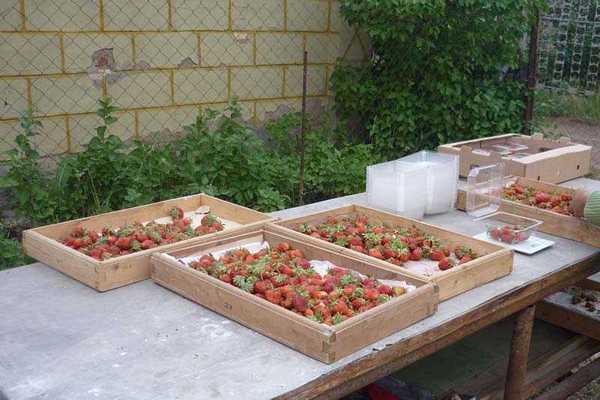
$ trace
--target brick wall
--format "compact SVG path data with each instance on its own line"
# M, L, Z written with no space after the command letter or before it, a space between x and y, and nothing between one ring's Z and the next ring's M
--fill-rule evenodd
M1 0L0 8L0 152L10 148L18 131L18 114L30 106L43 123L42 134L35 138L40 151L50 155L79 151L91 136L98 121L95 112L97 99L103 95L110 95L122 110L113 132L127 140L158 131L166 135L191 122L200 107L222 108L233 95L240 98L244 117L258 124L280 104L299 109L302 86L302 58L304 50L308 51L309 67L308 94L325 105L328 99L329 77L336 59L362 60L367 52L365 40L342 22L336 0Z

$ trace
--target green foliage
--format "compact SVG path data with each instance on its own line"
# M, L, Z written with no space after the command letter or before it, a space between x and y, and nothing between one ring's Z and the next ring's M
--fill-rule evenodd
M126 155L125 150L125 145L119 137L108 133L108 127L118 120L112 115L117 109L109 98L99 99L99 108L96 114L103 120L103 125L96 128L96 132L83 151L74 155L64 158L59 164L57 178L55 183L57 203L61 213L68 219L80 215L85 215L112 210L124 203L129 182L125 179L124 168Z
M556 117L564 117L576 119L587 123L594 124L600 123L600 91L592 93L591 95L571 94L566 91L538 90L535 94L535 120L538 125L543 126L549 124L549 118Z
M23 265L32 261L24 254L20 244L17 240L10 238L7 228L4 225L0 224L0 271L6 269Z
M51 219L56 206L51 195L48 191L48 178L43 174L39 164L40 156L32 141L38 134L38 130L43 124L33 118L32 110L28 110L20 116L20 125L23 131L15 137L15 148L7 152L8 158L8 173L0 179L0 188L11 189L14 194L12 198L12 206L19 212L20 216L27 217L37 221L45 221Z
M433 148L441 143L501 133L520 129L523 106L524 84L505 75L506 69L519 69L525 58L522 53L521 40L529 28L534 7L543 7L543 0L464 0L451 2L436 0L413 1L403 0L340 0L341 10L346 20L369 35L374 55L365 65L338 65L332 77L332 84L335 91L337 112L343 117L360 121L367 141L372 142L378 152L392 158L407 152L425 148Z
M40 157L30 140L35 136L35 128L40 125L27 113L22 119L23 133L17 137L16 149L10 152L9 172L2 182L15 195L15 208L21 216L27 217L32 225L51 223L200 192L214 195L259 210L270 211L298 205L299 164L298 137L300 118L298 113L290 113L266 125L267 143L260 139L255 130L241 121L241 111L237 102L233 100L223 112L208 111L200 112L193 123L183 128L183 135L178 139L165 144L155 140L136 141L128 146L108 128L117 121L113 114L117 110L109 99L100 99L98 113L103 122L82 152L66 156L61 159L55 171L44 174L39 164ZM314 201L364 190L365 167L376 161L369 144L349 145L335 144L332 126L315 121L308 128L306 136L306 198Z
M322 117L307 121L307 129L305 133L305 197L308 202L360 192L365 188L365 172L366 166L377 162L378 158L373 154L371 145L360 144L352 145L335 143L335 135L333 127L327 122L331 119L326 115ZM301 114L293 112L286 114L280 118L267 124L266 131L272 145L284 161L278 170L285 170L286 180L280 183L285 186L285 192L290 194L295 204L298 200L294 190L297 186L299 178L297 174L300 162L299 147L301 118Z

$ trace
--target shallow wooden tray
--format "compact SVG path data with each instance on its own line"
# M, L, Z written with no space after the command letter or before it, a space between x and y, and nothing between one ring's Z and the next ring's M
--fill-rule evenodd
M416 220L403 217L391 213L357 205L348 206L291 219L275 222L296 235L302 236L314 243L322 243L322 245L348 255L366 260L376 265L391 268L437 284L440 291L440 301L445 300L511 273L513 264L513 252L507 248L491 243L479 240ZM401 266L397 266L382 260L379 260L364 254L320 239L314 238L294 230L299 224L309 223L315 224L325 221L328 216L346 216L360 214L395 226L408 227L415 226L427 233L432 234L449 246L464 245L469 246L478 253L480 257L464 264L456 266L448 270L439 272L430 277L419 275Z
M570 304L570 295L561 292L557 292L536 305L536 317L550 323L563 328L600 341L600 315L597 311L592 313L583 310L578 306ZM574 285L584 289L597 291L600 294L600 282L589 279L586 279Z
M220 238L211 242L198 244L166 253L157 253L152 256L152 279L157 283L191 300L322 362L331 363L416 322L436 312L439 299L436 286L387 266L375 266L367 261L348 256L289 234L280 227L266 225L260 229L227 238ZM335 326L329 326L318 323L219 280L184 265L176 259L188 256L204 254L249 243L264 240L273 245L286 241L294 248L302 250L308 259L327 260L338 266L346 268L381 279L399 279L417 286L415 290L353 317Z
M592 224L580 218L556 213L549 210L542 209L535 207L504 199L502 199L499 210L510 213L542 221L544 222L536 230L560 237L588 244L596 247L600 247L600 227ZM575 195L575 189L570 188L520 177L511 180L509 181L551 192L557 191ZM465 210L466 206L466 192L463 190L459 190L457 199L456 208L460 210Z
M28 230L23 233L23 245L26 254L99 291L105 291L127 285L150 277L150 256L157 251L165 251L195 243L213 240L218 235L227 235L231 232L237 232L247 230L272 219L265 214L204 194L198 194L179 198L60 223ZM149 221L166 216L169 210L175 206L181 207L186 212L195 210L202 206L208 206L215 215L242 225L237 227L171 244L157 247L103 261L99 261L59 242L64 238L79 224L89 229L100 230L105 226L114 227L121 226L128 223Z
M544 139L542 134L536 134L529 136L514 134L507 134L492 137L476 139L438 146L438 152L459 155L460 159L460 176L466 177L472 168L494 164L503 160L507 175L520 176L535 180L553 183L558 183L583 176L589 173L591 166L591 147L586 145L571 143L569 137L564 137L556 141ZM490 146L504 144L510 141L528 146L528 151L531 155L516 159L509 156L501 156L498 152L491 151L489 155L479 154L476 150L483 149L489 151Z

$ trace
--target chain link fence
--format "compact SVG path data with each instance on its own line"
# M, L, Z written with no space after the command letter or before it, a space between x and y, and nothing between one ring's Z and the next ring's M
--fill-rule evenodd
M64 154L81 151L101 121L95 113L99 97L109 96L120 109L117 122L110 131L125 140L142 139L158 132L165 140L180 132L183 126L192 123L200 108L223 109L229 100L235 97L239 99L244 119L259 126L279 107L299 110L302 93L302 66L304 50L308 52L308 94L312 109L326 108L330 99L329 79L337 59L359 61L367 56L367 40L342 22L337 1L331 0L3 0L0 4L0 156L5 159L5 152L13 147L15 138L20 131L18 116L29 108L42 124L40 132L34 139L37 149L51 164Z
M600 89L600 0L550 0L550 10L541 19L541 27L539 47L539 85L548 88L565 90L586 95Z

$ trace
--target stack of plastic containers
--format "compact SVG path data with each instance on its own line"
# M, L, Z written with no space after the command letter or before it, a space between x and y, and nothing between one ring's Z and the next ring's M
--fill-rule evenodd
M446 212L453 208L456 199L459 164L457 156L426 151L422 151L397 160L367 167L367 187L368 201L371 206L403 215L408 217L420 219L425 214L434 214Z

